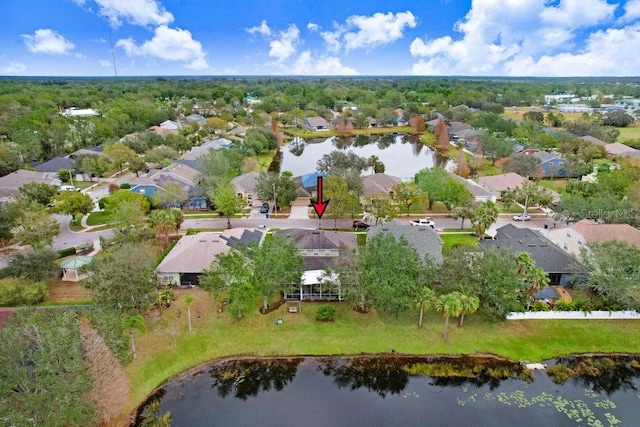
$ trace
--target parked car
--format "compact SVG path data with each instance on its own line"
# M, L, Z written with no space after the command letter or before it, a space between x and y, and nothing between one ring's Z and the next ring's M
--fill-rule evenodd
M70 185L63 185L60 187L60 191L79 191L81 190L77 187Z
M353 222L353 228L356 229L368 229L370 226L366 222L358 220L354 221Z
M528 214L523 213L523 214L514 215L513 218L514 221L527 221L531 220L531 216Z
M264 202L261 206L260 209L260 213L268 213L270 208L269 204L268 202Z
M410 223L413 226L428 226L432 228L435 228L435 223L433 219L434 218L426 217L428 218L424 218L417 220L411 220Z

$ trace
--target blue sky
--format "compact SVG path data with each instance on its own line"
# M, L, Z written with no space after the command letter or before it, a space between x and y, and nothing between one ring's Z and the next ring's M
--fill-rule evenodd
M4 17L0 32L0 75L47 76L113 76L116 71L121 76L170 75L437 75L524 76L640 76L640 0L370 0L366 1L304 0L37 0L0 0L0 16Z

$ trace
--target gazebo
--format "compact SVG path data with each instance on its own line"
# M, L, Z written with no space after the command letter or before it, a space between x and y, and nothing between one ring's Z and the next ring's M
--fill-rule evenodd
M91 263L93 258L89 256L78 256L65 260L61 262L60 267L63 272L63 276L62 280L67 281L78 281L88 276L85 274L80 274L79 269L83 266Z

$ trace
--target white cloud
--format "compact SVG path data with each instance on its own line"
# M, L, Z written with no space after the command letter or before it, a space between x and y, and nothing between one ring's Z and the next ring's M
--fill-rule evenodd
M612 75L637 75L638 65L635 69L630 64L634 62L633 55L625 55L621 52L633 52L633 42L636 31L630 28L612 29L605 32L600 30L600 25L612 21L617 6L602 0L472 0L471 8L465 17L455 24L454 29L461 34L431 39L415 38L410 46L410 53L417 59L412 69L415 74L502 75L604 75L606 70ZM578 44L577 34L587 33L586 44ZM620 31L630 40L619 39ZM611 58L611 63L605 64L604 58Z
M335 30L333 31L322 32L321 36L331 50L338 51L342 45L347 52L351 50L360 49L370 49L381 45L390 44L403 37L405 28L415 28L417 25L417 19L410 11L395 13L389 12L385 14L381 13L376 13L370 16L353 15L347 18L345 25L334 24Z
M299 30L295 24L291 24L288 29L280 32L278 39L272 40L269 44L270 47L269 56L275 58L279 61L283 61L296 53L296 46L300 43Z
M26 70L26 65L22 63L14 62L9 63L9 64L2 67L1 70L4 74L17 74L22 72Z
M319 25L315 23L311 23L311 22L307 24L307 29L310 31L314 32L319 31L320 27L321 29L320 25Z
M623 21L631 21L640 18L640 0L628 0L624 7L625 12L622 18Z
M543 23L563 28L573 28L588 27L613 20L615 10L617 5L610 4L605 0L561 0L557 6L551 6L544 9L540 15Z
M112 26L116 27L121 26L124 20L130 24L143 26L168 24L174 21L174 16L164 8L164 6L155 0L93 0L99 7L99 14L107 19ZM80 1L75 3L86 4L85 0Z
M112 67L113 65L111 61L110 60L106 60L102 59L104 60L99 60L99 65L102 67Z
M248 33L253 34L257 33L262 35L265 37L270 37L271 35L271 30L267 24L267 20L263 20L259 26L248 28L246 30Z
M290 70L290 74L303 75L358 75L359 73L353 68L342 65L339 58L331 56L321 56L317 58L313 58L310 51L306 50L299 55L294 62Z
M66 39L58 33L50 29L37 29L33 35L22 34L22 37L29 51L33 53L62 54L66 54L75 47L73 43Z
M515 58L505 64L505 69L509 75L560 76L625 76L636 75L640 67L640 58L627 52L640 51L640 23L635 25L619 29L608 29L604 31L597 31L590 35L584 49L578 53L564 52L554 55L544 55L537 59L530 56L526 57ZM624 49L619 48L624 45Z
M122 48L129 57L141 56L160 59L168 61L173 61L186 62L185 68L194 69L201 69L209 67L206 60L207 53L203 49L201 43L193 39L191 33L187 30L169 28L165 25L161 25L155 29L155 33L152 39L146 41L138 46L132 38L118 40L116 46Z

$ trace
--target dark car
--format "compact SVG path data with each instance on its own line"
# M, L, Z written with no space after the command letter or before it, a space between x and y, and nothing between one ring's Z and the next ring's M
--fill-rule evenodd
M370 227L366 222L357 220L353 222L353 228L356 229L367 229Z
M260 208L260 213L268 213L270 208L268 202L264 202Z

